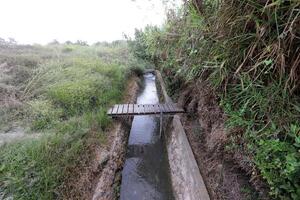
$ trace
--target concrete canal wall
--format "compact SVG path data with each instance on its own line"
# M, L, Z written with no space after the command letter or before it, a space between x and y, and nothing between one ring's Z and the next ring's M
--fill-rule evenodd
M205 184L201 175L196 161L190 145L185 133L184 129L180 120L180 115L175 115L174 117L168 116L163 116L163 133L166 142L169 165L170 165L171 179L174 195L176 200L210 200ZM159 71L155 71L158 89L160 92L162 102L172 103L172 99L168 96L165 84L161 75Z

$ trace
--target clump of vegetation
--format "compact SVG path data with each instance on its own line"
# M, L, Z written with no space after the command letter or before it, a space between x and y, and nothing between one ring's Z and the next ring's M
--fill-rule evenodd
M82 158L89 157L89 149L91 145L101 145L105 140L105 131L110 122L105 112L109 106L121 100L126 82L132 71L130 65L141 66L128 50L126 42L120 40L118 43L108 44L99 44L91 46L82 43L76 44L63 44L53 43L47 46L23 46L12 44L0 46L0 63L3 74L0 78L0 92L5 96L1 96L0 103L1 118L4 122L0 130L5 126L15 126L15 123L29 128L28 134L35 135L34 139L21 141L0 147L0 198L7 198L12 197L16 199L48 199L63 198L62 191L72 168L79 166ZM11 87L13 92L8 92ZM17 106L12 102L18 102ZM10 88L5 90L1 88Z
M231 151L240 151L251 160L250 166L254 166L252 176L257 179L256 168L269 187L272 198L287 199L300 199L300 149L299 145L300 131L299 117L300 113L299 95L300 61L300 1L253 1L247 0L241 1L227 0L223 1L213 0L205 0L203 1L187 1L179 11L170 11L165 25L161 28L148 26L144 31L137 31L136 38L136 44L132 47L137 56L149 59L156 63L167 76L169 87L173 89L177 88L184 82L193 82L198 79L209 82L218 94L220 98L220 104L228 118L226 122L230 136L227 149Z

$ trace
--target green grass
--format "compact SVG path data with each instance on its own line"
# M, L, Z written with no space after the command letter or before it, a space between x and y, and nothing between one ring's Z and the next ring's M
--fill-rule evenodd
M7 197L11 196L15 199L50 199L63 198L62 189L70 174L69 170L75 167L80 167L81 157L87 157L89 147L93 144L100 145L106 142L105 130L111 122L105 113L109 106L121 100L127 79L135 71L143 67L136 59L129 54L126 43L122 42L118 44L112 44L92 46L66 45L53 45L41 47L43 51L35 51L24 61L20 61L18 57L9 64L13 66L17 64L28 68L30 74L23 81L4 83L12 85L19 85L20 98L18 100L22 102L21 106L17 108L6 107L0 108L5 114L7 124L17 121L30 129L28 133L37 136L33 139L26 140L0 147L0 196ZM0 57L10 61L16 52L12 50L2 49L3 53ZM22 49L24 54L34 47ZM30 65L30 58L34 59ZM6 108L9 112L4 112Z

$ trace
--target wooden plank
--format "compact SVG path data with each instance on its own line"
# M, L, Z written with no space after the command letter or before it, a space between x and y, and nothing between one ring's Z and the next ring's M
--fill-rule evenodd
M118 105L114 105L113 109L112 114L116 114L118 109Z
M163 111L161 107L161 104L157 104L159 112L160 113Z
M119 106L118 109L117 114L122 114L123 110L123 105L121 104L117 105Z
M149 108L149 112L154 113L154 105L153 104L151 105L150 103Z
M128 105L129 104L125 104L123 105L123 109L122 113L127 115Z
M128 113L129 104L125 104L123 109L123 113L125 114L129 114Z
M128 107L128 112L127 110L128 114L133 114L134 113L133 110L133 104L129 104Z
M118 114L119 106L119 104L114 105L116 106L114 110L114 114Z
M168 111L168 109L165 104L161 104L162 111L163 113L167 113Z
M134 106L134 114L139 114L139 109L137 104L132 105Z
M144 104L143 107L144 105L144 112L145 114L149 114L148 108L148 104Z
M146 113L145 110L145 105L141 105L140 107L141 109L141 113L145 114Z
M185 109L180 108L177 104L172 104L168 103L170 104L117 104L110 108L107 112L108 115L120 115L118 116L125 115L139 115L156 114L160 114L161 112L165 114L170 114L183 113Z
M166 113L171 113L172 110L168 104L165 104L166 109Z
M174 113L176 111L174 106L175 105L171 103L167 105L171 106L170 107L172 113Z
M149 113L153 113L152 110L152 105L151 104L147 104L146 112Z
M161 104L162 109L164 113L168 112L168 110L165 104Z
M159 104L159 106L162 112L164 113L165 112L164 105L165 104Z
M144 110L144 106L141 104L139 104L139 106L140 112L139 110L140 114L144 114L145 113Z
M153 104L151 108L151 112L154 114L158 113L157 112L157 110L155 104Z
M139 108L140 108L140 112L141 114L145 114L145 109L143 104L141 104Z
M165 103L164 105L163 103L163 112L166 113L168 112L168 108Z
M158 104L155 104L155 112L159 114L160 113L160 109Z

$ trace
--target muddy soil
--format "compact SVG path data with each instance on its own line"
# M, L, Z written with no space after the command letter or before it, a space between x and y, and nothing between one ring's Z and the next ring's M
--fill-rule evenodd
M179 94L178 103L187 111L187 115L182 115L182 121L189 141L203 177L207 186L210 196L212 200L227 200L268 199L265 185L260 179L255 176L256 172L248 157L239 152L229 152L225 150L226 145L228 141L229 136L225 129L224 123L226 118L219 106L216 96L210 86L205 82L199 82L195 84L185 85Z
M101 146L98 142L94 142L99 140L97 131L91 129L89 133L88 149L81 159L80 163L72 168L70 170L67 183L60 189L64 195L59 199L81 199L110 200L117 199L119 195L119 189L121 178L121 172L125 157L128 135L131 122L131 118L115 121L105 134L107 137ZM137 77L133 77L128 81L123 102L130 103L135 103L139 89L139 85L140 79Z

